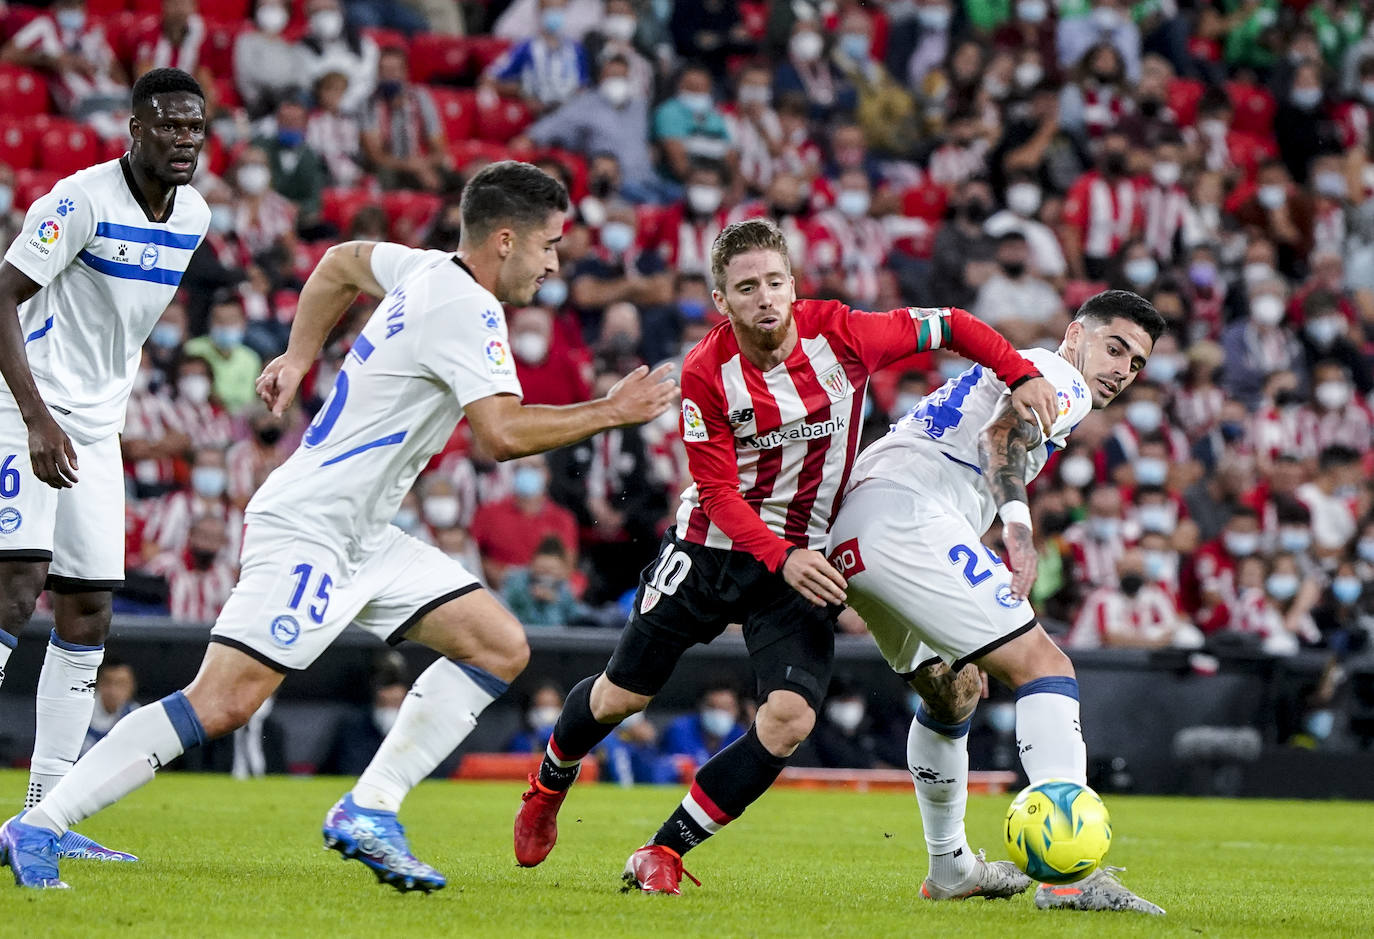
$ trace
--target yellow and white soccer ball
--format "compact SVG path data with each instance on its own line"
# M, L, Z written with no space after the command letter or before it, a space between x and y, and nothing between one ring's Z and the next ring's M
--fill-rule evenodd
M1099 796L1090 788L1068 780L1052 779L1028 787L1019 793L1008 810L1005 826L1006 845L1010 857L1028 876L1041 883L1066 884L1080 880L1095 871L1109 850L1112 833L1108 811Z

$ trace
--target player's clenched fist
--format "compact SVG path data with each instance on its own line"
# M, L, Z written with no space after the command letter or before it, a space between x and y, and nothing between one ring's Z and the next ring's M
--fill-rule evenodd
M281 416L292 401L304 376L308 370L308 366L302 367L288 359L287 355L283 354L275 358L266 366L256 382L256 392L275 415Z
M653 420L675 404L678 394L677 382L670 376L675 367L673 363L665 363L650 373L647 366L640 366L625 376L611 388L606 397L613 407L620 426L634 425Z
M1047 437L1058 413L1055 385L1043 377L1036 377L1019 385L1011 394L1013 407L1021 418L1036 425Z
M804 549L799 549L791 552L785 561L782 570L784 580L804 597L817 606L845 603L847 583L844 578L820 552Z

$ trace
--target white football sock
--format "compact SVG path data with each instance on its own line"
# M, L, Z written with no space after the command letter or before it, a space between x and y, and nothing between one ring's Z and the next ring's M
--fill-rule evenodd
M72 767L80 753L94 710L96 674L104 656L104 646L84 646L62 641L54 630L51 634L39 679L36 698L36 734L31 766L30 781L25 803L26 808L36 805Z
M394 725L352 791L353 800L359 807L396 812L411 789L432 772L469 734L476 725L478 715L507 689L507 683L479 668L441 658L431 665L417 680L403 702Z
M192 747L206 742L204 730L184 694L177 692L155 704L137 709L116 724L109 734L87 752L39 804L25 813L24 823L47 828L60 835L76 824L152 780L154 772Z
M0 629L0 685L2 685L5 677L5 668L11 654L17 646L18 641L15 637Z
M1081 732L1078 687L1075 678L1060 676L1038 678L1016 689L1016 738L1022 764L1031 785L1050 779L1067 779L1086 786L1086 749Z
M964 824L967 796L968 759L967 752L968 721L958 725L945 725L931 718L920 706L909 730L907 756L921 815L924 835L930 856L930 878L942 886L953 887L960 885L975 869L976 857L967 841Z

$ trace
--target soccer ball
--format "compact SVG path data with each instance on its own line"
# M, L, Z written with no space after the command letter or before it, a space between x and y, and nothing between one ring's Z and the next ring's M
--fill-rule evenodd
M1112 832L1108 812L1100 797L1090 788L1068 780L1052 779L1028 787L1019 793L1010 806L1005 823L1006 846L1012 860L1029 876L1042 883L1065 884L1080 880L1094 871L1109 850Z

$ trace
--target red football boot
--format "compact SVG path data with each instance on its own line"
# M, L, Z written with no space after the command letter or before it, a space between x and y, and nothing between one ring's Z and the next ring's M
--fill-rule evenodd
M700 888L700 881L684 869L680 854L662 845L647 845L633 853L627 861L623 877L625 890L636 889L649 893L681 895L680 882L684 875Z
M522 795L522 805L515 819L514 828L514 851L519 866L534 867L541 863L550 853L557 841L557 813L567 795L567 789L561 792L550 790L538 782L537 774L531 773L528 778L531 787Z

